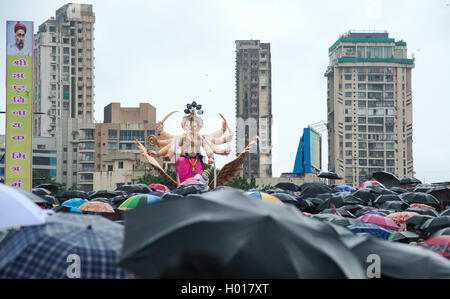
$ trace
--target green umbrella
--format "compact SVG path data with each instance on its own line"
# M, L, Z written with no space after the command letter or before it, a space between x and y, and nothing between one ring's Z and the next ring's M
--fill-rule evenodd
M130 197L119 206L119 209L127 210L136 208L139 205L144 205L161 200L161 198L157 196L149 194L139 194Z

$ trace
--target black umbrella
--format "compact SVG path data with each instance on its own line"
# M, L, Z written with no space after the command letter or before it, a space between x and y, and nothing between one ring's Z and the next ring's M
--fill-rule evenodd
M389 194L396 195L398 194L394 191L389 190L391 189L384 188L380 186L376 185L374 185L365 187L365 188L371 189L373 193L377 194L378 195L383 195L383 194L387 195Z
M336 173L334 172L322 172L317 175L319 178L334 179L341 179L343 178Z
M291 207L258 200L251 200L242 192L231 190L226 190L219 192L208 192L201 195L188 196L178 199L157 202L150 206L144 206L127 212L125 224L125 240L119 265L141 278L156 278L175 259L186 252L203 252L216 258L233 274L233 278L316 278L365 277L365 272L360 263L338 239L337 234L322 222L303 216L301 212Z
M70 191L65 191L57 194L56 197L61 203L62 203L67 200L74 198L77 198L88 199L88 196L86 192L78 190L72 190Z
M142 184L133 184L129 185L123 185L115 189L117 190L114 191L124 191L130 194L131 193L138 193L145 194L149 193L153 191L148 185Z
M117 196L109 199L109 201L110 205L114 208L118 208L122 203L130 197L129 195L119 195Z
M387 201L380 205L380 208L385 209L391 210L402 211L409 208L409 205L406 203L402 201Z
M382 171L377 171L379 172L374 172L372 175L372 177L382 184L387 187L396 187L400 185L400 181L396 176L391 173Z
M49 183L44 183L46 184L41 184L35 187L38 188L42 188L46 189L52 193L51 195L55 195L57 194L59 190L57 189L59 188L54 185Z
M358 210L353 214L357 217L358 217L362 216L365 213L369 211L375 211L378 209L371 207L365 207L363 208Z
M93 202L98 201L98 202L102 202L106 203L111 204L111 200L109 198L103 197L96 197L90 200Z
M365 207L366 206L364 206L360 204L356 204L352 205L345 205L341 207L341 208L346 210L352 213L353 214L357 211Z
M352 195L345 195L341 193L336 193L335 195L326 200L316 208L317 210L321 211L325 209L331 208L332 203L337 208L341 207L345 205L354 204L362 204L363 202L364 201Z
M39 196L48 202L49 203L53 205L58 205L60 204L59 200L54 197L50 195L42 195L44 196Z
M407 192L407 190L399 187L391 187L390 190L398 194L401 194Z
M431 232L435 232L441 229L445 228L450 227L450 216L439 216L432 219L427 220L426 222L422 224L420 228L422 231L430 233Z
M127 192L123 191L119 191L101 190L97 190L99 191L95 191L88 195L90 200L97 198L111 198L115 197L119 195L128 195Z
M403 196L403 200L409 203L409 204L416 203L424 204L436 207L438 207L440 203L439 202L433 195L427 193L419 192L412 192Z
M401 197L395 194L382 194L378 196L373 203L376 205L380 205L388 201L400 201L402 200Z
M374 269L379 269L382 278L417 279L437 279L450 278L450 261L427 249L416 246L394 242L390 242L371 236L349 233L348 229L330 223L334 230L341 235L341 239L360 259L363 264L368 266L372 264ZM368 267L366 272L373 274ZM377 268L377 260L379 264Z
M450 209L448 209L443 211L438 215L441 216L450 216Z
M399 242L404 243L417 242L420 237L421 239L421 236L413 232L405 231L401 232L396 232L392 234L389 240L393 242Z
M441 229L437 231L430 235L430 238L443 235L450 235L450 227L446 227L446 228Z
M51 195L52 193L52 192L44 188L32 188L32 193L39 196L47 195Z
M356 224L361 222L361 220L357 219L339 216L335 214L316 214L311 216L311 217L322 221L329 222L342 226L346 226Z
M432 184L418 184L413 188L413 192L422 192L426 193L427 192L435 189L436 187L436 185Z
M432 195L437 199L444 205L442 206L448 205L450 202L450 188L449 188L445 186L439 186L435 188L426 192L431 195Z
M427 208L412 208L410 207L405 210L405 211L414 212L416 212L420 214L421 215L427 215L435 217L439 215L435 210Z
M434 216L426 215L416 215L411 217L406 220L406 223L413 224L419 226L419 227L428 220L431 219L435 218Z
M328 186L321 183L311 182L309 183L305 183L300 186L301 192L301 196L302 198L315 197L320 194L328 193L332 193L333 190Z
M300 190L300 187L297 185L293 183L289 182L280 182L276 184L275 187L278 188L289 191L293 191L295 192Z
M171 194L172 193L184 196L188 195L204 193L204 187L199 185L183 185L171 190Z
M365 203L372 202L377 198L379 194L376 193L369 188L362 188L352 193L352 195L363 200L364 202Z
M343 217L356 218L354 214L353 214L347 210L342 208L337 208L336 211ZM335 211L332 209L326 209L322 211L321 210L320 214L335 214Z
M411 178L405 177L401 179L400 179L399 183L401 184L399 185L404 185L417 184L421 184L423 183L419 180L415 178Z

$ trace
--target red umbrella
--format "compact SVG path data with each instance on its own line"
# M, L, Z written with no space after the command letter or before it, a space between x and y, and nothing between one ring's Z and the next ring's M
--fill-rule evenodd
M171 189L164 185L160 184L150 184L149 187L153 189L159 190L167 192L170 192L171 190Z
M419 244L421 246L430 249L436 253L442 256L446 257L450 257L450 235L441 235L439 236L433 237L424 242Z
M398 231L399 227L397 223L391 219L380 215L374 214L365 214L357 218L367 223L371 223L387 229Z
M413 203L415 204L411 204L410 207L413 208L427 208L435 210L435 208L431 206L425 204Z
M357 187L362 188L363 188L371 186L379 186L385 188L385 186L379 182L375 180L370 180L372 181L366 181L362 183Z

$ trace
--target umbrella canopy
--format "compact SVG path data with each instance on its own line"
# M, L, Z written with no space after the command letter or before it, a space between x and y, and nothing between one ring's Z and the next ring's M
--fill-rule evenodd
M426 192L432 195L441 202L444 206L449 204L450 202L450 188L449 188L445 186L439 186Z
M47 195L51 195L52 193L52 192L44 188L32 188L32 193L39 196Z
M334 195L326 200L316 208L320 211L326 209L330 208L333 203L337 208L345 205L354 204L364 204L363 200L360 199L352 195L347 194L343 193L335 193Z
M352 225L346 227L353 232L358 233L366 233L372 235L373 235L384 240L388 240L390 236L394 231L387 229L384 228L374 224L366 223L360 223Z
M356 190L357 189L353 187L348 185L338 185L334 187L334 190L341 192L355 192Z
M415 186L412 191L415 192L420 192L425 193L429 191L434 190L436 187L436 185L432 184L419 184Z
M170 192L171 190L170 188L162 184L150 184L149 187L155 190L158 190L166 192Z
M48 279L67 278L71 275L69 258L74 257L79 263L79 278L85 279L108 278L132 278L132 276L116 265L122 246L124 231L123 226L114 223L100 216L88 215L56 214L47 218L45 225L38 225L21 228L0 246L0 278L29 279Z
M429 249L440 255L445 257L450 258L450 236L448 235L443 235L439 236L436 236L429 239L424 242L419 244L421 246Z
M367 223L371 223L390 230L393 230L397 231L399 228L398 224L391 219L380 215L367 213L357 218Z
M353 214L355 214L356 211L360 210L366 206L364 206L359 204L355 204L353 205L345 205L341 207L341 208L346 210L352 213Z
M335 210L343 217L356 218L352 213L347 210L342 208L339 208ZM334 210L330 208L331 209L326 209L320 212L322 214L335 214L335 212Z
M366 203L373 202L378 196L378 194L371 189L369 188L361 188L363 189L359 189L353 193L352 194L352 195L361 199Z
M385 217L388 215L387 213L383 212L378 209L375 209L371 210L367 210L362 213L359 217L360 217L367 214L377 215Z
M88 198L91 200L97 198L113 198L120 195L127 195L127 193L123 191L117 191L103 190L100 190L90 193Z
M405 177L401 179L400 180L400 185L404 185L417 184L421 184L423 183L419 180L415 178L411 178Z
M39 225L45 223L45 220L48 215L46 211L42 209L30 199L30 197L19 189L10 187L4 184L0 184L0 229L5 228L9 228L17 226ZM38 198L40 197L34 195Z
M46 189L52 193L49 195L56 195L58 192L58 187L55 186L55 185L48 183L43 183L45 184L41 184L35 187L38 188L42 188Z
M77 190L74 190L70 191L65 191L56 195L56 197L61 203L70 199L77 198L88 199L89 197L87 193L83 191Z
M430 239L432 237L443 235L450 235L450 227L446 227L446 228L441 229L437 231L430 235Z
M50 204L54 206L59 205L60 203L56 198L51 195L44 195L40 196L40 197Z
M430 219L426 221L421 225L420 229L426 232L431 233L439 230L443 228L450 227L450 216L439 216L432 219Z
M276 197L267 193L258 191L254 191L252 192L248 192L244 193L254 198L256 198L264 201L269 202L280 204L282 204L282 201Z
M84 203L78 207L79 210L87 212L104 213L115 213L114 209L112 208L110 204L104 202L96 201L92 201Z
M372 175L373 178L384 185L390 187L396 187L400 185L400 181L394 174L387 172L381 171L377 171L379 172L374 172Z
M443 211L438 215L441 216L450 216L450 209L448 209Z
M424 204L414 203L409 206L412 208L426 208L430 209L435 210L435 208L431 206Z
M368 180L370 181L366 181L362 183L357 187L361 188L365 188L371 186L379 186L383 188L385 188L385 186L381 183L375 180Z
M310 183L305 183L300 186L301 192L301 198L317 197L319 194L330 193L333 191L330 187L324 184L315 182L308 182Z
M413 242L417 242L420 237L419 235L413 232L408 231L404 231L402 232L396 232L392 234L391 235L388 240L394 242L408 243Z
M317 175L320 178L333 179L337 179L339 180L343 178L336 173L334 172L322 172Z
M391 187L390 190L398 194L401 194L405 192L406 190L402 188L398 187Z
M382 278L415 279L439 279L450 278L450 261L434 253L419 246L414 246L397 242L389 242L368 236L355 235L349 234L339 226L329 224L341 235L341 239L359 258L364 265L368 265L368 257L373 254L377 255L381 263L380 269Z
M337 225L344 226L355 225L353 224L363 223L363 222L357 219L339 216L335 214L316 214L311 216L313 217L313 218L333 223Z
M412 192L403 196L403 201L404 200L410 204L415 203L424 204L432 206L437 206L437 208L440 204L438 200L432 195L427 193L419 192Z
M146 194L139 194L130 197L119 206L119 209L126 210L133 209L137 207L137 206L150 204L161 200L163 198L154 195Z
M373 203L376 205L380 205L388 201L401 201L402 199L399 195L395 194L381 194L375 199Z
M419 226L419 227L427 221L427 220L435 218L433 216L425 215L416 215L411 217L406 220L406 223L413 224Z
M413 212L397 212L387 215L386 217L391 219L396 223L399 225L407 222L405 221L413 216L416 216L420 214Z
M77 208L84 203L88 202L88 200L80 198L73 198L63 202L61 205L63 207L70 208L70 213L76 213L80 214L83 212Z
M391 210L402 211L410 207L409 206L407 203L406 203L402 201L387 201L382 204L381 204L380 208L385 209Z
M436 211L431 209L425 208L412 208L410 207L405 210L405 211L410 212L415 212L422 215L427 215L435 217L439 215Z
M145 194L150 192L153 191L148 185L142 184L132 184L130 185L123 185L116 188L116 191L124 191L130 194L133 193L140 193Z
M127 212L126 217L124 246L119 264L124 268L134 273L141 278L153 278L158 276L172 260L187 251L200 252L217 257L237 279L250 278L314 278L365 277L365 271L352 255L348 255L348 249L337 242L338 236L332 229L322 222L305 216L294 208L284 205L276 205L260 200L248 200L244 193L234 190L224 190L217 192L210 192L178 199L164 201L153 207L147 206Z
M292 191L295 192L300 190L300 187L297 185L291 182L280 182L275 185L276 189L277 188L288 191Z

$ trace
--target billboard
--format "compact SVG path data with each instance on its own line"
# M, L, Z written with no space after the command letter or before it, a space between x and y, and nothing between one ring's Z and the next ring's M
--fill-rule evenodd
M14 187L30 191L32 187L32 111L33 89L32 68L33 70L33 22L13 21L7 21L6 70L6 118L5 141L5 184Z
M321 164L321 135L310 127L303 129L303 135L300 140L295 161L293 173L295 174L310 173L319 173L322 167Z

